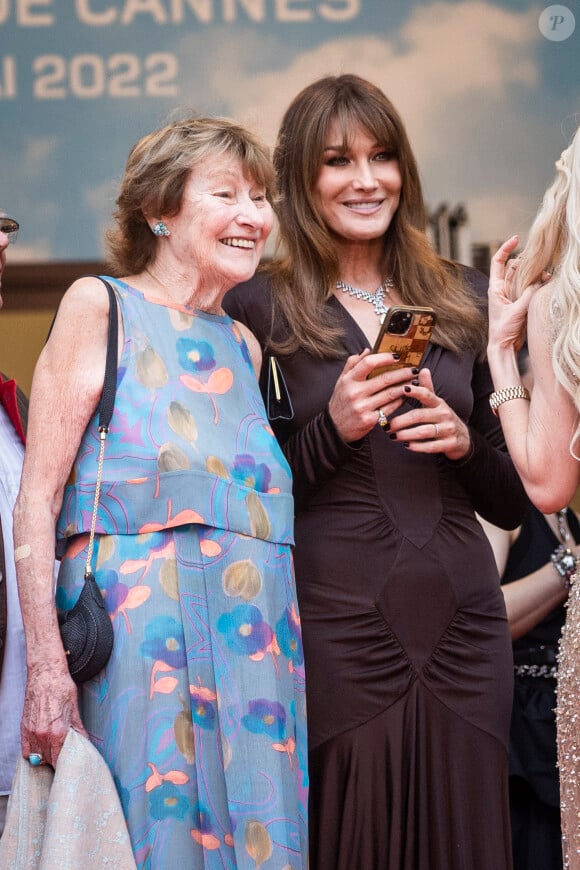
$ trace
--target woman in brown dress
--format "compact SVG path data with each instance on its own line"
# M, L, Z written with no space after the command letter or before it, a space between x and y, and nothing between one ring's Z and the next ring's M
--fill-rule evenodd
M251 328L266 351L261 380L273 426L292 468L297 512L295 563L305 649L311 784L311 869L318 870L502 870L511 867L507 781L507 750L512 692L511 644L494 556L473 511L505 529L519 524L527 503L487 399L492 387L485 359L485 278L436 257L424 233L425 213L416 163L399 115L380 89L353 75L323 78L299 93L284 116L274 157L279 187L278 215L285 253L254 280L233 290L224 305ZM438 321L422 370L406 368L366 378L373 369L392 361L391 354L370 354L386 308L396 302L434 307Z

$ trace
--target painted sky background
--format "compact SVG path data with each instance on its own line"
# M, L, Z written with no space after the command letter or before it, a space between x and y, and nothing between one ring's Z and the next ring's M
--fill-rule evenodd
M551 4L514 0L439 0L96 0L0 0L0 205L23 225L10 261L83 260L103 257L102 238L130 146L144 133L190 110L230 115L250 125L273 145L281 114L299 89L321 75L354 72L376 82L394 102L405 120L421 170L428 206L467 204L473 241L495 241L517 232L525 234L554 172L554 163L580 123L580 0L568 0L565 5L576 16L576 30L564 41L549 41L537 26L541 12ZM170 96L147 95L167 58L159 64L158 53L175 60L178 70ZM133 69L123 83L118 72ZM134 95L117 97L110 92L116 90Z

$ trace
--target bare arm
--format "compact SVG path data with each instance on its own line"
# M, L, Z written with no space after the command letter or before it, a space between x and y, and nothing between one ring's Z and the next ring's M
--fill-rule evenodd
M556 607L565 601L567 594L560 577L550 561L539 569L524 577L501 586L504 597L512 641L519 639L530 631ZM494 552L500 576L504 574L510 547L519 532L512 533L504 531L478 517L485 531ZM580 546L570 547L576 555L580 554Z
M492 548L498 571L499 576L502 577L505 570L510 548L513 542L518 537L519 529L511 531L505 530L489 522L479 515L476 516L484 530Z
M516 348L528 315L528 342L534 385L531 402L520 399L505 402L497 409L511 456L530 498L542 512L549 513L564 507L572 498L580 481L580 464L570 453L570 441L577 422L578 414L570 397L557 381L553 371L551 356L552 327L549 315L551 288L549 284L527 288L521 298L511 303L509 296L509 282L505 278L505 260L514 246L514 240L510 240L499 249L493 260L489 294L490 332L488 358L496 390L520 384L521 380L517 365Z
M53 578L55 527L62 501L64 488L84 431L96 408L103 387L108 321L108 297L102 283L92 278L76 282L65 295L51 336L38 361L32 385L27 445L20 490L14 513L14 537L18 587L27 644L27 684L22 725L22 747L24 756L38 751L46 762L54 765L70 726L83 731L78 709L76 686L70 677L59 633L54 599Z
M525 635L552 611L556 607L567 599L567 593L551 561L533 573L517 580L502 586L512 640L516 640ZM573 551L578 555L580 548L574 546Z

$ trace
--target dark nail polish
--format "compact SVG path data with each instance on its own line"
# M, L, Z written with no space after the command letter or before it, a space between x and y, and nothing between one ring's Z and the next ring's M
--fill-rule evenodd
M403 442L403 446L406 448L410 447L409 446L409 442L405 442L407 441Z
M416 367L411 368L412 374L417 375L419 373L419 369Z
M407 393L410 393L411 391L411 387L409 385L405 385L404 387L404 391Z
M419 380L415 378L415 379L412 380L412 385L415 386L419 386Z
M394 360L400 360L400 354L396 353L393 353L392 355Z
M396 440L397 436L396 433L391 433L390 432L389 437L391 440Z

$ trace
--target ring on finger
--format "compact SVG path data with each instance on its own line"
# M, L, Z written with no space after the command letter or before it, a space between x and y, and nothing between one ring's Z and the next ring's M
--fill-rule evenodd
M378 421L379 425L383 428L386 428L388 425L388 419L384 412L381 407L378 411Z
M43 760L41 754L37 753L32 753L28 755L28 760L31 766L36 767L41 765Z
M432 425L433 425L435 429L435 433L434 440L438 438L439 436L439 428L437 423L433 423Z

